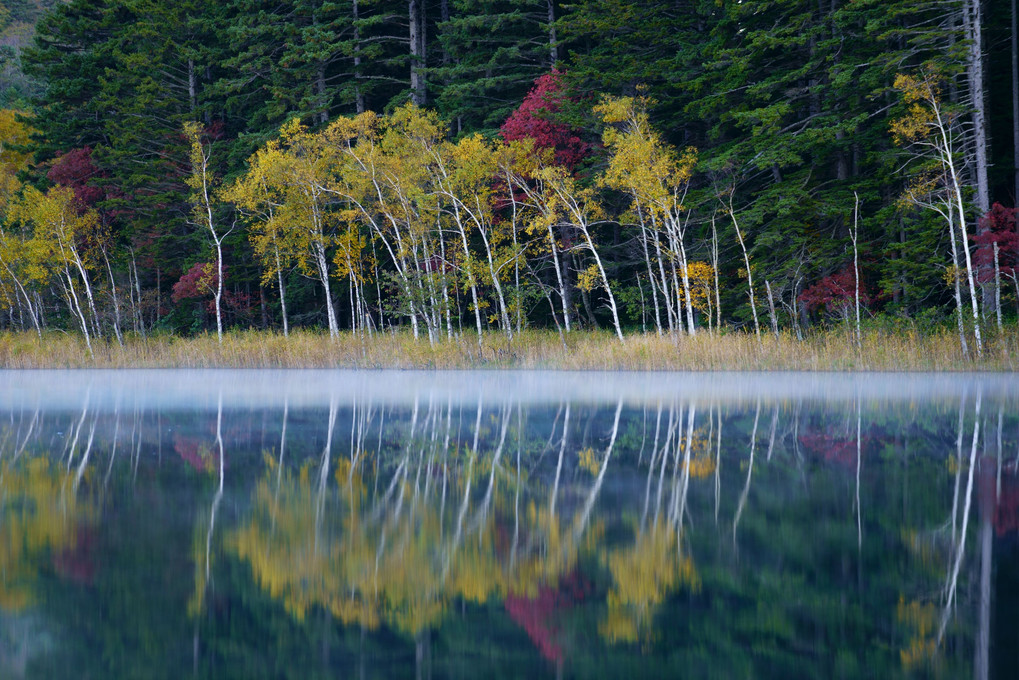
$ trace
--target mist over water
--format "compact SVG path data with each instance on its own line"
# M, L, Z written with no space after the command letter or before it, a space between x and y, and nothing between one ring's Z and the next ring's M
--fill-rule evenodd
M1019 390L1013 377L996 375L323 371L0 371L0 677L463 677L516 676L603 677L1014 677L1018 672L1019 544Z

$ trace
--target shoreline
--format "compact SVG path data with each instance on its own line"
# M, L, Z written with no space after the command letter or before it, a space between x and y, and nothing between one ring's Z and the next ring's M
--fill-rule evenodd
M545 370L603 372L634 371L684 371L688 372L763 371L912 373L917 372L1016 372L1019 368L1019 328L1010 327L988 339L982 360L963 358L956 335L946 331L922 333L912 329L865 331L860 351L851 332L840 329L816 333L801 341L791 334L756 336L738 333L686 336L629 335L621 342L607 331L574 331L566 337L566 348L556 331L524 330L511 341L495 331L483 336L480 351L474 333L429 344L427 338L414 339L409 331L388 332L369 336L342 333L336 340L319 331L295 331L287 338L277 332L252 330L227 332L220 346L213 334L184 337L162 334L127 337L123 346L107 338L94 343L93 357L78 336L57 332L44 333L42 339L32 332L0 333L0 369L153 369L157 368L471 370Z

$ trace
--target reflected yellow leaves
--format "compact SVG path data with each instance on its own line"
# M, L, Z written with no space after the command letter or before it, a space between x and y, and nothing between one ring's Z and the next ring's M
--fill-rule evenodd
M273 457L266 457L267 469L254 494L250 521L226 537L226 550L249 565L255 582L299 621L315 609L328 611L340 623L374 629L384 626L409 636L437 626L457 602L532 601L574 577L582 557L603 554L606 546L605 523L580 510L559 515L532 497L521 503L513 465L490 457L452 454L442 463L423 461L418 466L402 465L393 473L384 474L374 494L360 475L372 470L370 457L355 464L343 456L334 464L328 491L321 486L322 473L317 464L305 464L297 473L279 469ZM613 581L607 595L609 612L599 631L609 641L631 641L650 630L655 608L682 586L696 591L701 583L691 558L681 556L675 522L665 522L635 534L635 540L611 551L602 561ZM587 449L580 451L581 467L596 475L604 463L597 452ZM703 476L714 469L711 460L691 459L691 476ZM385 475L393 474L389 492L382 496Z
M600 470L600 461L597 454L592 448L589 447L582 450L579 454L579 459L578 463L580 467L588 471L593 476L597 476Z
M51 465L46 458L35 457L12 464L3 463L0 470L0 610L19 612L32 603L33 587L39 572L49 557L57 567L73 576L78 573L87 573L87 569L74 563L79 557L74 551L79 539L80 526L92 518L92 511L88 503L79 501L74 490L75 472Z
M909 638L906 645L900 652L903 667L909 670L921 667L931 663L935 660L938 647L936 640L938 612L932 603L921 603L917 601L906 602L904 597L900 596L897 611L897 621L909 631Z
M599 626L599 634L610 642L636 642L649 636L653 628L654 609L680 587L684 586L695 592L700 589L700 579L691 557L680 555L676 530L661 524L640 533L632 546L610 553L607 560L614 584L607 594L608 613Z

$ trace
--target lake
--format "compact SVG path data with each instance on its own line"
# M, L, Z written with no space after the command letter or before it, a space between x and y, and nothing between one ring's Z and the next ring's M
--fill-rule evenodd
M1019 384L1010 375L304 371L0 371L0 678L310 678L641 677L730 678L1019 677Z

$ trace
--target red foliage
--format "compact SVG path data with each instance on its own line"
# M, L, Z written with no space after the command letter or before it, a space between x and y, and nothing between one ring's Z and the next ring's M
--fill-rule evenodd
M852 267L848 266L841 271L826 277L809 287L800 294L798 300L805 305L808 312L823 309L830 313L848 314L854 309L855 297L854 273ZM871 298L862 279L860 285L860 302L862 308L870 305Z
M582 141L575 130L566 124L556 120L558 114L562 112L563 104L573 101L565 91L561 72L555 70L539 77L519 108L512 113L500 129L501 137L507 141L530 139L534 140L535 147L541 149L554 149L555 161L571 170L583 159L590 145Z
M91 180L105 176L102 172L92 161L92 149L86 146L66 152L55 159L47 175L48 179L53 182L72 189L80 208L92 207L95 203L106 198L106 192L103 187L94 185Z
M1014 474L1002 478L1002 493L995 507L993 522L996 532L1000 537L1010 533L1019 532L1019 481Z
M172 287L172 300L177 303L184 299L201 298L209 298L205 308L210 312L215 312L215 303L213 298L217 285L217 277L215 264L199 262L192 266ZM222 304L225 309L230 309L236 314L244 315L250 313L253 307L253 301L252 296L242 292L231 291L224 287L222 294ZM228 268L224 264L223 269L224 281L228 273Z
M52 557L53 566L56 573L75 583L87 585L92 583L95 570L94 558L95 548L95 538L92 529L80 527L77 532L74 544L56 553Z
M999 251L998 258L1001 275L1014 276L1019 259L1019 234L1016 229L1018 208L1004 208L1000 203L995 203L987 214L981 218L977 236L970 236L977 246L973 259L978 270L978 279L982 284L994 279L994 259L993 244L997 242Z
M175 433L174 438L174 451L185 461L198 472L212 472L219 469L219 455L214 446L209 444L207 438L186 436Z
M541 586L536 597L532 599L521 595L507 594L504 605L511 619L524 628L532 642L536 645L542 656L551 661L557 662L563 659L563 650L558 641L559 632L556 620L556 612L570 608L576 603L584 599L590 584L586 583L579 575L574 574L563 579L558 588Z
M172 287L172 298L175 303L183 299L194 298L203 298L214 294L218 281L215 264L199 262L193 265ZM224 265L224 277L227 271Z
M847 467L855 467L857 460L857 439L838 437L821 432L802 434L799 438L800 444L812 455L823 459L828 462ZM862 437L861 442L861 451L866 445L869 437Z

